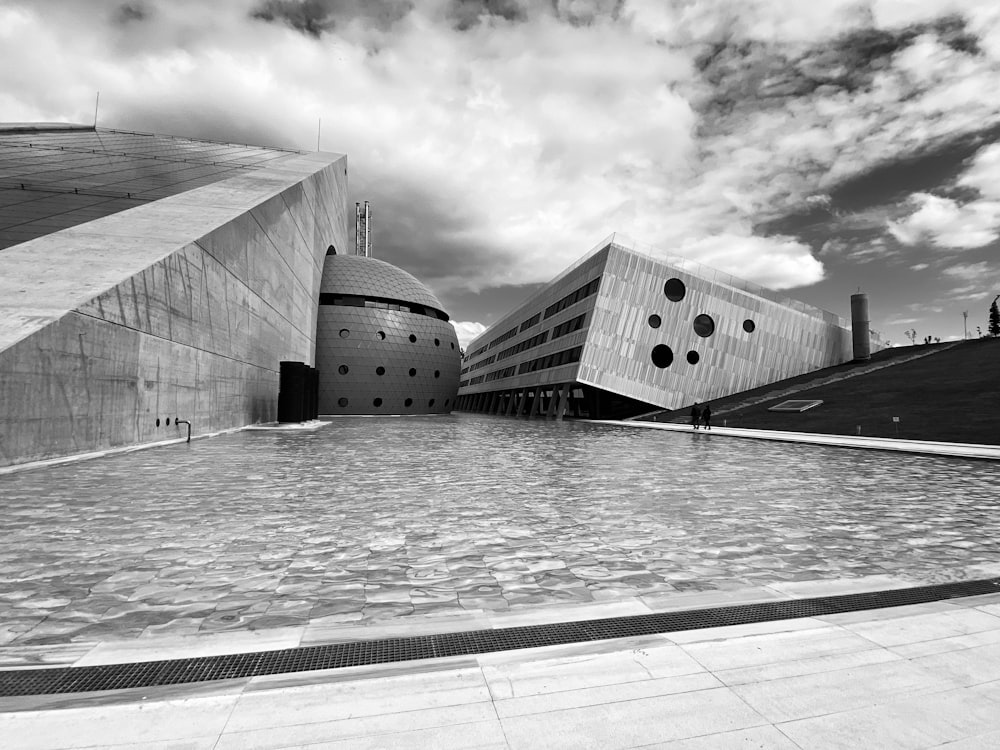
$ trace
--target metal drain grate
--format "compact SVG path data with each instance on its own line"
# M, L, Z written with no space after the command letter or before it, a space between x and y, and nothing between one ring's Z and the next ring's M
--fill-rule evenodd
M982 580L797 600L782 600L750 604L561 623L334 644L251 653L96 666L0 670L0 696L26 696L138 688L407 661L450 656L469 655L688 630L807 617L891 607L1000 592L1000 577Z

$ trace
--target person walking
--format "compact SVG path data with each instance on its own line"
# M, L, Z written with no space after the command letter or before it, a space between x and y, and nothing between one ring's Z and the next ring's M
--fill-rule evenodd
M701 414L703 423L706 430L709 430L711 427L710 423L711 417L711 410L709 405L705 404L702 410Z
M697 402L692 406L690 414L692 425L694 430L698 430L701 418L701 410Z

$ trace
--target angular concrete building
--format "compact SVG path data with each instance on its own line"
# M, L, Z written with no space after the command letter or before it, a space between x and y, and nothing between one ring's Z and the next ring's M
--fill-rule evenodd
M280 360L315 362L317 308L323 264L329 251L349 248L346 157L340 154L310 153L68 125L0 125L0 466L181 437L177 420L190 421L196 435L275 419Z
M375 414L438 414L452 412L458 389L460 354L455 330L437 298L412 275L384 261L361 255L331 254L327 256L321 284L317 330L317 367L319 371L319 411L320 415Z
M852 359L851 322L746 281L680 257L657 259L620 235L613 235L473 341L463 361L457 410L494 414L620 418L703 402Z

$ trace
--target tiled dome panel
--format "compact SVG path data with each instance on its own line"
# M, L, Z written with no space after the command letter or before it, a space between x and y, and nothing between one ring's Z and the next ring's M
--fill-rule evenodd
M412 302L431 307L437 310L443 310L440 302L422 283L409 273L381 260L362 256L350 255L331 255L326 257L320 291L324 293L355 295L386 298Z
M412 313L369 308L321 305L318 316L316 367L320 370L319 395L319 413L327 415L368 414L417 414L448 413L453 409L458 387L460 364L459 347L454 329L448 322ZM375 399L382 399L376 407Z

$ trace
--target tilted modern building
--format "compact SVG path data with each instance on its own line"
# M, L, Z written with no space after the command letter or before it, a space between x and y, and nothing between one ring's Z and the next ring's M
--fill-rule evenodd
M319 372L319 414L324 415L368 414L440 414L452 411L458 389L460 354L455 330L437 298L412 275L388 263L363 255L330 254L326 259L320 290L317 329L317 365Z
M197 434L275 419L280 361L314 362L320 281L327 252L349 249L346 155L311 153L69 125L0 125L0 466L180 437L177 420L190 420Z
M618 418L710 400L846 361L853 357L851 323L833 314L784 297L750 282L679 257L657 259L620 235L613 235L470 343L463 361L457 410L496 414Z

